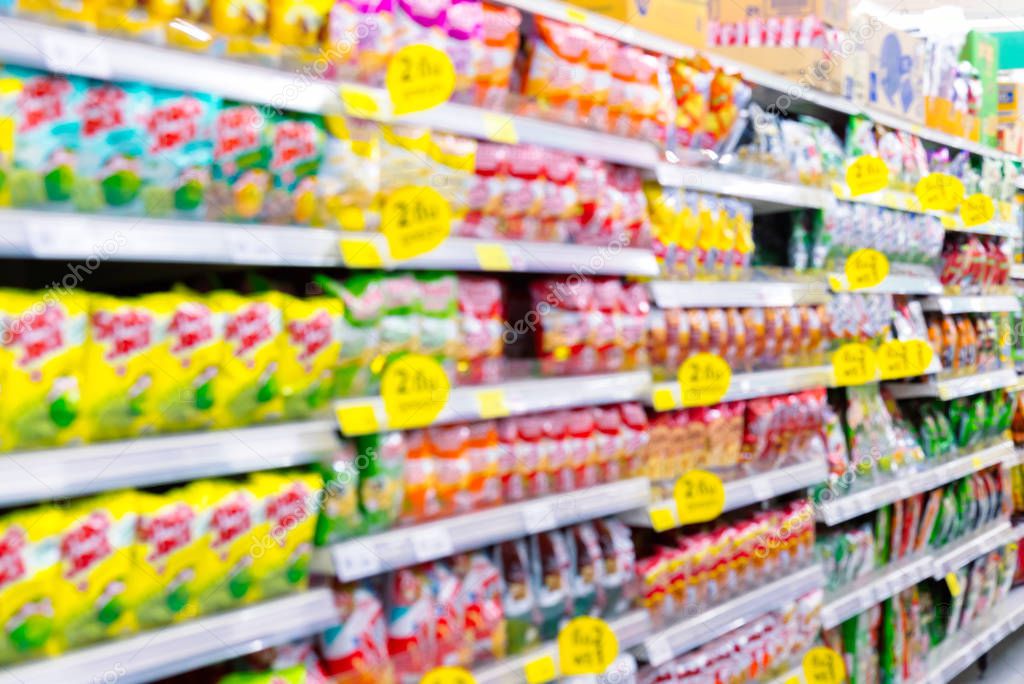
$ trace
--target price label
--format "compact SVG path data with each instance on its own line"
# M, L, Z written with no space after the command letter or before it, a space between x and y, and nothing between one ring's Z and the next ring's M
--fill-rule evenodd
M943 173L932 173L920 179L915 187L915 193L923 209L928 210L937 210L950 212L955 211L964 199L965 191L963 184L959 179L951 175Z
M845 266L845 272L849 289L854 290L874 287L882 283L889 274L889 263L887 257L882 253L873 249L865 248L855 251L847 260Z
M511 260L507 251L503 245L493 244L478 244L474 245L474 249L477 261L481 269L489 272L504 271L508 271L512 270Z
M674 494L679 522L683 525L710 521L716 518L722 513L725 503L725 490L721 479L713 473L701 470L694 470L685 474L677 480L674 489Z
M731 369L723 358L715 354L703 352L689 357L678 370L678 380L682 397L681 405L685 407L713 405L720 402L727 392L731 381Z
M834 650L826 647L816 647L809 650L803 658L803 674L809 684L842 684L846 678L846 670L844 661L841 655Z
M344 265L350 268L380 268L383 264L383 260L376 245L371 238L340 238L339 245Z
M877 376L877 363L873 352L867 345L859 343L850 343L843 345L834 352L832 360L833 372L836 386L844 386L859 385L874 381Z
M846 181L851 196L855 196L880 191L888 186L889 178L889 169L880 157L873 155L867 155L856 158L846 169Z
M562 674L568 676L601 674L612 664L618 655L618 644L616 635L604 620L588 616L573 618L558 634L559 666Z
M513 145L518 143L518 137L513 117L511 115L488 113L486 112L482 114L482 121L486 137L490 140L494 142L504 143Z
M369 119L377 118L383 108L371 90L360 87L344 84L339 87L339 93L345 112L350 115L358 118Z
M381 381L381 392L390 427L394 429L406 429L425 426L433 422L447 403L450 391L450 382L442 366L433 358L418 354L408 354L395 360L385 368Z
M451 209L447 200L435 189L424 186L405 186L390 194L385 202L381 219L382 231L386 237L392 258L396 260L409 259L423 254L435 248L448 237L451 227Z
M446 557L454 554L455 550L449 531L445 528L440 526L425 526L416 530L414 534L410 534L414 555L418 562L422 562Z
M545 656L528 662L524 667L524 673L528 684L543 684L557 678L557 671L554 659L550 656Z
M661 507L649 509L649 515L653 529L658 532L664 531L678 526L676 519L671 510Z
M481 390L476 393L476 399L480 418L485 419L499 418L508 416L510 412L507 405L503 389L492 389L490 390Z
M357 540L335 548L333 559L337 574L342 581L352 581L381 573L382 567L382 561L372 548L366 545L361 541Z
M933 353L931 346L923 340L912 340L905 342L894 340L885 343L880 347L876 355L876 360L881 379L892 379L918 376L924 374L931 364Z
M476 680L470 672L464 668L448 666L442 666L429 671L420 679L420 684L476 684Z
M662 387L654 390L652 394L652 404L656 411L665 411L673 409L677 407L676 399L671 389Z
M448 101L454 89L455 83L455 68L449 56L444 52L428 45L418 44L404 47L398 50L389 62L385 78L385 85L392 102L395 114L400 115L426 110Z
M962 592L962 588L958 576L955 572L951 572L946 575L945 579L952 597L958 597Z
M992 199L986 195L979 193L975 193L965 199L960 208L960 214L965 226L970 227L981 225L992 221L995 215L996 208Z
M336 411L336 417L342 434L346 436L356 436L376 433L379 428L373 407L367 404L348 407L339 407Z

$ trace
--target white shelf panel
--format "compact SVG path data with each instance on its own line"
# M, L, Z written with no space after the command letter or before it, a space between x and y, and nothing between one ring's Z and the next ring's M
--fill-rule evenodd
M941 579L949 573L959 569L973 560L1015 539L1021 533L1010 524L1009 520L1003 519L989 523L981 529L954 541L945 548L934 551L933 574L934 579Z
M647 371L628 372L585 376L572 376L519 380L489 385L452 388L446 405L431 424L437 425L479 420L496 416L486 414L486 399L500 393L505 410L502 415L518 415L560 409L632 401L643 401L650 396L650 377ZM378 396L340 400L334 403L336 413L340 414L354 408L369 407L374 414L377 429L354 428L342 425L343 435L353 436L392 429L389 425L382 398Z
M929 684L947 684L997 644L1024 625L1024 588L1017 588L1010 591L1005 600L999 602L980 620L971 625L968 629L954 636L949 643L944 642L930 652L932 657L928 660Z
M338 623L339 618L329 590L318 589L220 614L198 618L187 622L75 651L51 659L0 668L0 684L89 684L112 676L120 684L130 684L150 682L312 635Z
M647 478L634 478L577 491L550 496L362 537L338 543L316 552L313 565L318 573L333 574L343 581L351 581L501 542L618 513L645 505L651 496Z
M733 282L679 281L656 280L649 283L649 290L656 305L662 308L689 308L751 306L776 307L827 303L832 297L823 282L794 283L765 281Z
M1014 279L1024 279L1024 264L1015 263L1011 265L1010 277Z
M996 389L1013 387L1019 380L1014 368L1010 367L973 375L943 379L930 379L924 382L911 383L903 382L895 382L887 383L887 388L895 399L935 397L946 400L972 395Z
M782 181L707 168L666 162L658 165L655 173L660 184L667 187L675 187L704 192L737 197L752 201L759 211L768 211L798 207L821 209L827 207L832 200L832 193L820 188Z
M832 380L832 366L813 366L735 374L731 378L730 388L721 402L734 401L781 394L830 385ZM680 383L673 381L654 382L651 393L645 398L650 406L654 405L653 395L657 393L667 397L666 392L671 394L674 405L660 410L668 410L681 405Z
M852 586L843 587L832 594L826 595L821 614L823 627L832 628L875 605L924 580L931 577L934 560L931 555L925 554L918 557L906 559L895 565L881 568L855 582Z
M201 478L273 469L315 462L349 447L338 440L334 421L318 420L229 430L146 437L129 440L37 451L14 452L0 455L0 507L37 501L70 497L128 487L142 487Z
M823 586L824 578L821 566L813 565L771 582L721 604L675 622L671 625L654 633L642 642L642 657L656 667L674 658L741 626L760 616Z
M822 461L812 461L788 466L724 483L725 493L725 502L724 511L730 511L786 494L802 490L820 483L826 479L828 472L826 464ZM666 500L650 504L646 507L620 515L620 519L635 527L652 527L651 510L666 509L679 525L675 500Z
M818 507L818 519L828 525L832 526L870 512L896 501L930 490L1000 463L1006 463L1015 458L1013 443L1006 441L956 458L941 465L918 472L901 475L898 479L821 503Z
M399 262L392 260L383 235L291 226L243 225L226 223L92 215L22 210L0 210L0 256L24 258L81 260L101 253L106 260L166 263L204 263L273 266L352 266L346 263L339 246L341 240L369 240L380 255L382 268L443 269L466 271L488 270L479 257L479 249L501 249L507 258L509 270L519 272L570 273L581 267L596 274L652 276L659 272L653 252L643 249L605 247L451 237L425 255Z
M974 296L952 296L930 297L922 302L923 311L930 312L934 311L946 314L971 313L1019 312L1021 308L1018 298L1012 295L978 295Z
M870 288L859 289L854 292L865 293L897 294L916 295L940 295L943 291L941 283L933 277L923 277L906 275L890 274L880 285ZM833 273L829 278L834 277L845 284L845 275L841 273Z
M521 684L526 682L525 667L534 661L548 656L558 663L558 650L556 642L547 642L524 654L505 658L497 662L474 669L473 674L476 684ZM646 610L634 610L622 616L608 620L608 625L616 635L620 653L639 644L651 629L650 619ZM614 662L609 671L615 670L616 666ZM609 678L609 682L620 681Z

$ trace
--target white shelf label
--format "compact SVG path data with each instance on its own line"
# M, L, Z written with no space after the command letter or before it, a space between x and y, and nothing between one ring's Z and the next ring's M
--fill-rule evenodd
M769 481L762 477L757 477L751 481L751 486L755 497L757 501L764 501L771 498L775 495L775 488Z
M108 53L103 43L106 36L85 34L70 36L43 32L40 49L43 55L48 70L59 73L72 74L106 80L112 77L112 69Z
M415 557L418 562L422 562L452 555L454 552L454 548L450 533L446 528L439 525L416 530L410 534Z
M532 534L548 531L557 527L557 518L551 502L540 502L526 505L522 509L523 522L527 533Z
M668 662L673 658L672 650L666 637L662 636L657 636L648 640L644 646L648 661L655 667Z
M372 548L358 540L342 544L334 551L333 556L337 577L343 581L350 581L377 574L382 571L382 561Z

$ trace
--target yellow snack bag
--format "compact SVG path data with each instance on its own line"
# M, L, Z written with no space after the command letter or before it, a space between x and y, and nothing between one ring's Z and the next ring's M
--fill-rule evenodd
M254 597L252 564L258 552L253 532L259 502L246 483L230 481L213 481L208 483L211 496L207 539L216 571L203 576L199 591L199 604L204 612L213 612L227 609L252 601Z
M333 4L333 0L270 0L268 33L272 41L284 47L285 57L299 61L309 61L322 54L313 49L317 45L327 19L327 15Z
M224 316L224 340L217 391L224 401L218 400L215 414L218 426L230 427L279 418L283 413L279 376L279 363L284 348L281 305L282 299L279 293L268 293L246 296L231 292L221 291L211 295L214 305Z
M257 57L269 62L275 62L280 56L280 46L268 40L267 29L269 18L269 0L211 0L211 17L215 32L225 39L225 54L230 57Z
M159 329L151 304L161 295L127 298L93 295L91 299L88 343L86 347L86 374L89 389L83 398L83 407L89 430L88 438L93 441L120 439L135 436L156 426L156 416L153 389L155 375L163 370L154 366L151 352L159 343Z
M57 508L43 506L0 515L0 624L2 631L0 638L0 664L60 653L56 636L60 628L61 602L64 592L57 591L60 574L58 538L62 530L63 515Z
M132 594L129 586L136 576L132 566L135 552L137 494L131 490L105 494L78 501L67 511L59 545L61 578L68 596L67 604L61 612L66 615L61 635L62 648L75 648L135 631L135 616L130 602Z
M157 318L159 332L158 341L149 354L156 372L153 377L153 394L158 430L162 432L209 428L213 425L217 398L216 383L224 350L223 338L224 317L215 310L208 298L200 294L184 291L150 296L149 303Z
M280 375L285 415L289 418L299 418L323 411L332 395L334 372L340 361L342 327L344 323L344 308L340 299L329 297L316 297L303 299L282 295L285 333L285 346L281 361Z
M0 380L3 384L0 393L0 447L5 450L61 445L82 439L85 421L80 414L83 383L89 296L79 292L31 292L0 289Z
M315 473L289 472L266 472L253 474L250 479L250 488L259 501L257 523L253 533L253 576L257 598L262 599L302 590L308 585L309 567L314 532L322 498L322 477Z
M139 493L135 565L131 585L131 599L140 629L147 629L197 617L200 612L198 587L209 581L208 575L217 571L211 565L207 540L208 526L207 510L211 495L207 482L200 481L162 494Z

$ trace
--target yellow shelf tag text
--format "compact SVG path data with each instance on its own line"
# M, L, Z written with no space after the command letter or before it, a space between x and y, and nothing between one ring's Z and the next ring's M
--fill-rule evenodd
M976 193L967 197L963 202L960 208L960 214L965 227L971 227L985 224L993 220L996 209L993 200L989 197L981 193Z
M558 675L554 660L551 656L545 656L528 662L524 667L524 673L528 684L542 684L556 679Z
M937 210L949 212L955 211L964 199L965 191L963 184L959 179L951 175L943 173L932 173L920 179L915 187L915 192L923 210Z
M674 489L674 497L676 502L678 521L683 525L710 521L718 517L723 511L725 504L725 490L721 479L716 474L701 470L693 470L680 477L676 482Z
M662 507L649 509L649 514L652 526L655 531L661 532L679 526L672 511Z
M881 345L876 354L876 360L880 376L883 380L918 376L923 375L931 364L933 353L931 345L922 340L912 340L905 342L897 340L891 340Z
M404 260L419 256L437 247L448 237L451 227L451 206L439 192L427 186L405 186L390 194L387 198L382 212L381 225L393 260Z
M847 285L850 290L855 290L874 287L882 283L889 274L889 263L887 257L882 253L876 250L867 248L857 250L847 258L845 266L845 274L847 278Z
M618 643L616 635L604 620L588 616L582 616L573 619L561 630L558 636L559 664L562 674L568 676L602 674L618 656Z
M338 241L344 265L350 268L379 268L383 266L383 260L377 248L372 239L362 238L343 238Z
M335 412L341 432L347 436L356 436L377 433L379 428L373 407L368 404L340 408Z
M680 367L678 373L678 380L680 387L681 403L682 407L707 406L719 403L728 391L731 380L731 370L727 362L719 355L703 352L689 357Z
M381 381L381 392L390 427L396 429L407 429L431 424L447 404L450 391L450 382L442 366L433 358L419 354L408 354L393 361L385 368Z
M385 78L385 85L392 101L395 115L401 115L426 110L448 101L454 89L455 83L455 69L452 61L446 53L431 46L422 44L404 46L393 55L388 65Z
M864 344L858 343L849 343L841 346L834 352L832 360L833 373L836 386L844 386L859 385L874 381L877 377L877 363L871 348Z
M842 684L846 678L846 672L845 663L842 656L834 650L826 647L816 647L809 650L803 658L803 673L808 684Z
M875 155L864 155L854 160L848 167L846 171L846 181L851 196L855 196L880 191L888 186L889 178L888 168L882 159Z

